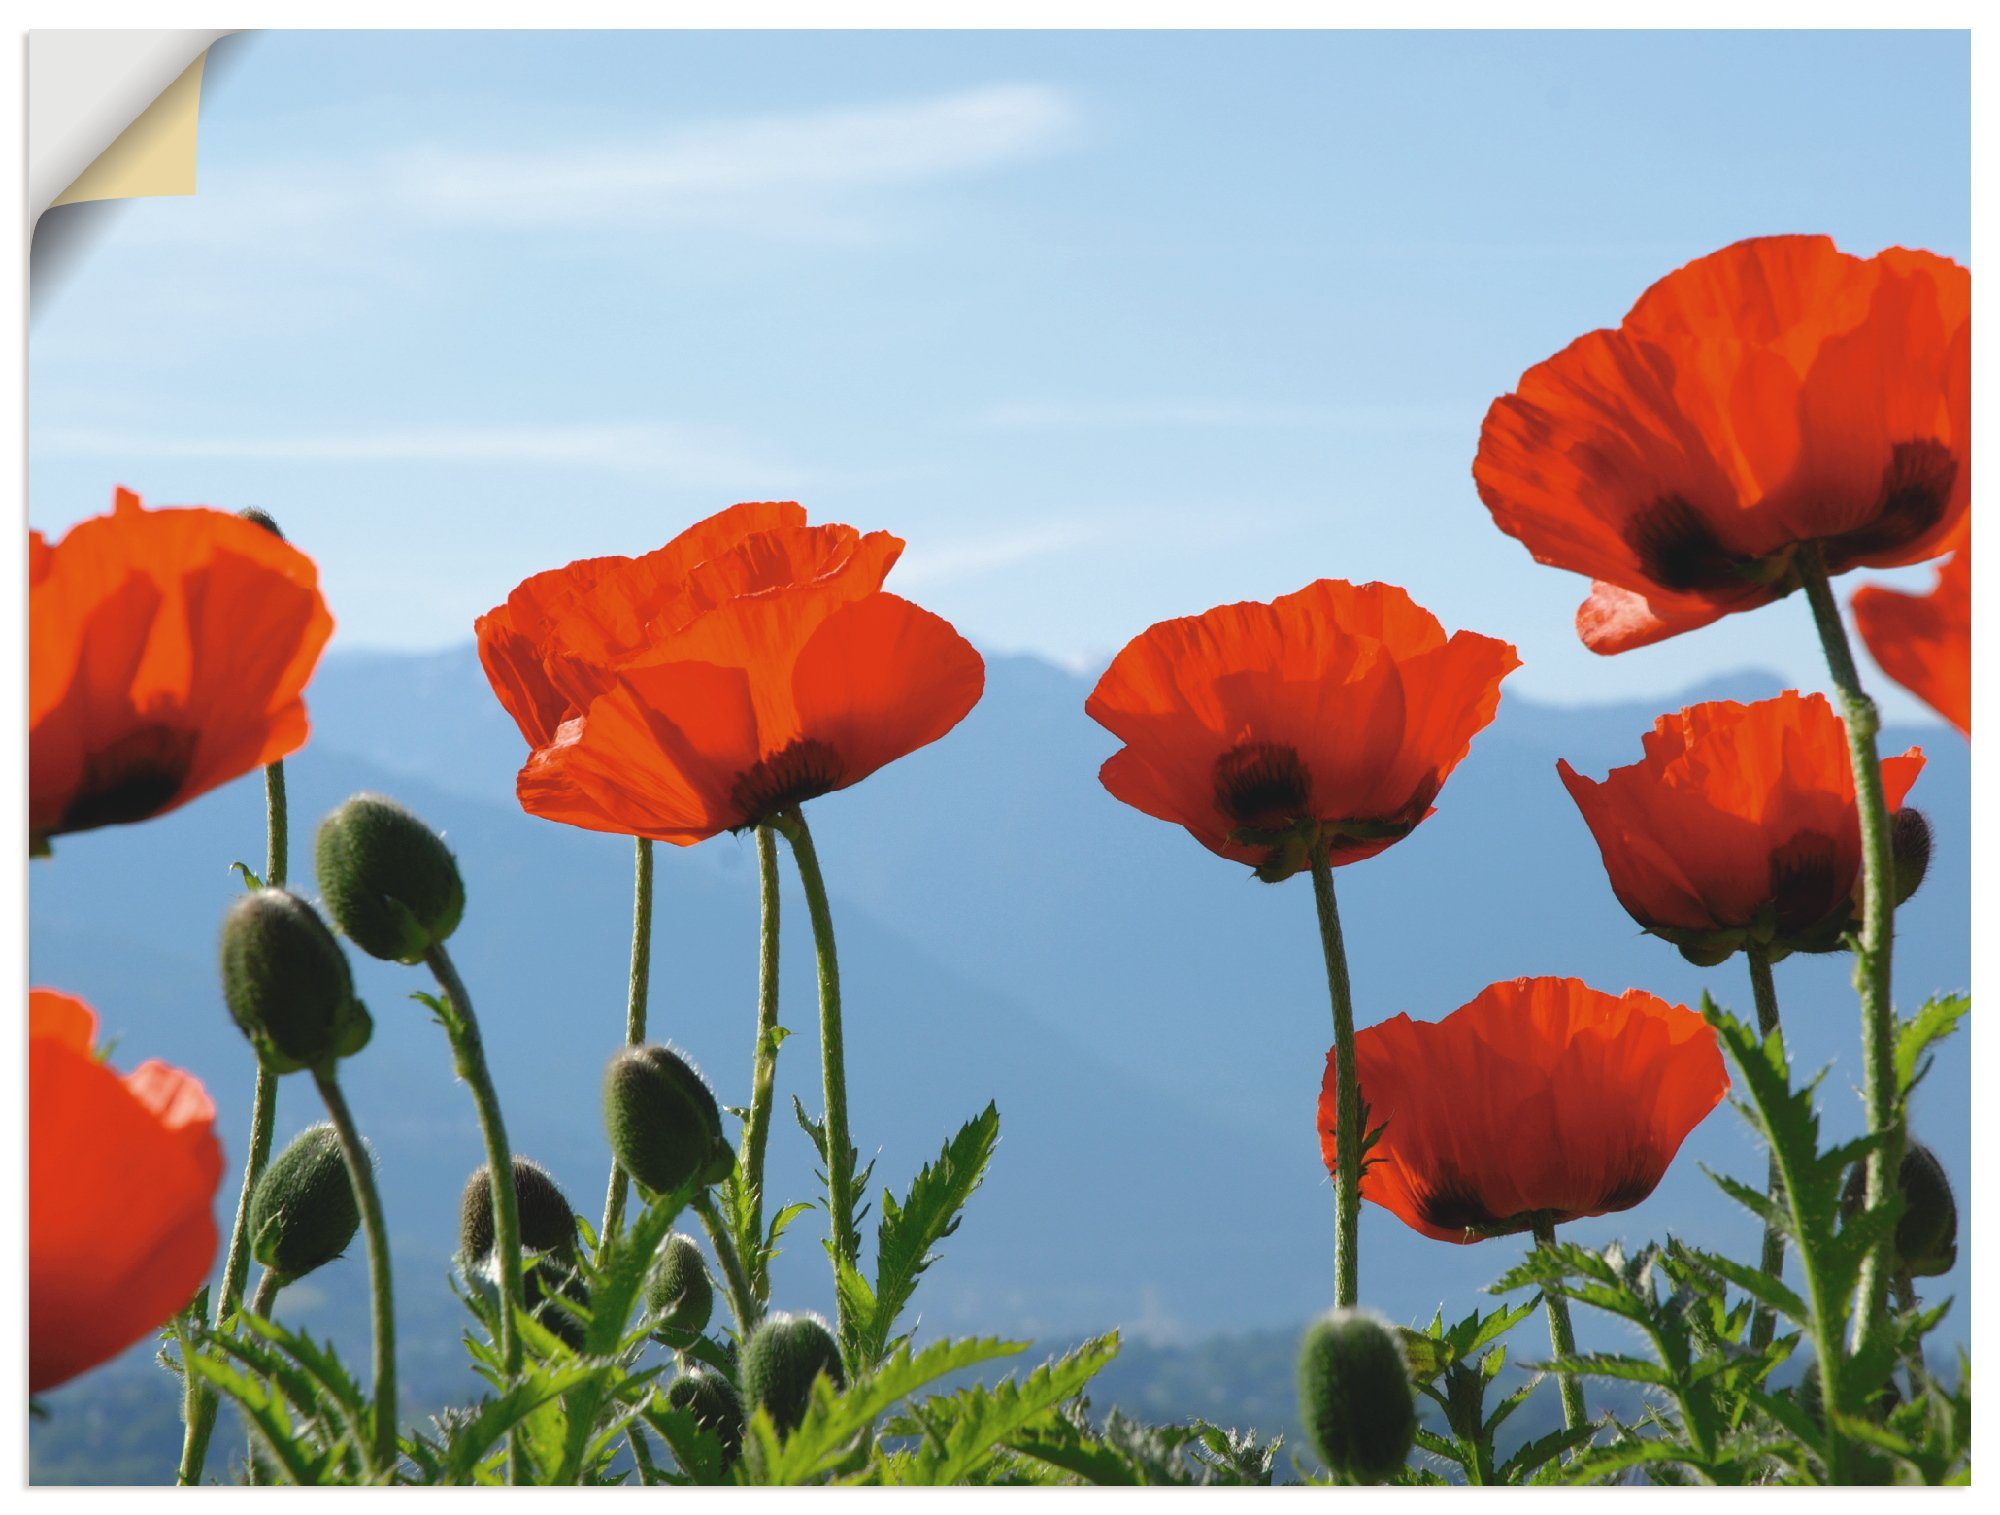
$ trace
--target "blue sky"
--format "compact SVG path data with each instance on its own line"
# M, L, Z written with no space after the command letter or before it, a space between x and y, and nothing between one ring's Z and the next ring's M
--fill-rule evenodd
M299 33L242 36L223 43L203 105L199 195L123 205L31 333L31 522L51 531L107 507L114 482L161 501L266 506L321 564L342 647L443 647L526 573L592 553L644 550L733 499L799 497L816 517L896 530L911 546L892 582L988 647L1089 664L1154 620L1331 576L1401 582L1446 622L1512 639L1526 663L1509 687L1549 700L1665 695L1750 663L1823 685L1804 605L1787 605L1613 660L1585 653L1570 626L1583 581L1537 565L1489 524L1468 475L1483 409L1533 362L1622 313L1646 284L1688 258L1757 232L1823 230L1858 253L1897 242L1969 255L1969 49L1963 33L1304 33Z

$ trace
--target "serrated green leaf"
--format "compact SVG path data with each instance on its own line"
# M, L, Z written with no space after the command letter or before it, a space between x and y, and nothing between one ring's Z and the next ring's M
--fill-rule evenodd
M1116 1356L1121 1341L1115 1332L1088 1341L1068 1354L1036 1369L1024 1380L1005 1379L993 1386L972 1388L950 1397L951 1418L941 1443L932 1439L919 1446L897 1476L898 1483L930 1485L954 1483L968 1476L1010 1440L1028 1430L1038 1417L1076 1395L1104 1365Z

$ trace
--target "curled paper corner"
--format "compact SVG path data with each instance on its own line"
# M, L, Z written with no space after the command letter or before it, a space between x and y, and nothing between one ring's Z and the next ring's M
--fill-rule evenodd
M91 201L154 196L179 196L195 194L200 92L206 49L112 141L52 203L52 207Z

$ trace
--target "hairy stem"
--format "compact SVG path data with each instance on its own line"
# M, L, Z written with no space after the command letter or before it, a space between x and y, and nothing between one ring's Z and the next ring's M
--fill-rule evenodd
M653 839L640 837L635 839L634 905L626 1027L626 1045L640 1045L645 1041L649 990L653 906ZM622 1225L627 1192L627 1175L613 1158L600 1237L600 1247L606 1245Z
M746 1341L761 1315L754 1291L726 1223L709 1191L704 1190L691 1204L708 1235L722 1270L739 1341Z
M818 962L821 1047L825 1107L824 1132L832 1254L837 1279L841 1263L854 1265L860 1247L855 1216L854 1172L855 1156L849 1133L839 975L834 930L823 877L812 838L802 813L794 808L774 821L791 845L811 917ZM843 1296L837 1290L839 1336L846 1343L850 1328Z
M331 1063L311 1073L338 1138L350 1181L360 1206L370 1268L373 1345L373 1403L370 1447L364 1450L377 1477L388 1477L397 1462L398 1412L394 1300L387 1230L371 1159L359 1136Z
M1760 1034L1767 1039L1780 1029L1780 1015L1768 951L1752 943L1746 950ZM1765 1224L1760 1263L1762 1272L1774 1279L1781 1279L1785 1260L1785 1244L1783 1231L1774 1219ZM1753 1318L1749 1341L1753 1348L1761 1350L1769 1345L1775 1333L1775 1313L1769 1306L1759 1306ZM1775 1152L1769 1158L1767 1168L1767 1193L1774 1207L1783 1204L1783 1180L1781 1167Z
M278 1078L259 1063L256 1075L249 1135L238 1204L230 1233L221 1285L213 1318L217 1327L227 1320L240 1301L250 1264L249 1212L255 1189L269 1160L274 1136ZM216 1391L189 1374L184 1393L185 1433L177 1481L184 1486L200 1482L219 1406ZM282 888L288 873L288 822L283 760L269 765L264 769L267 817L266 885Z
M759 987L751 1098L742 1139L738 1178L749 1216L748 1237L761 1248L763 1233L763 1177L775 1089L779 995L780 897L776 840L769 824L755 828L760 875L760 906ZM768 1269L760 1256L753 1259L749 1270L754 1299L761 1303L769 1298Z
M1355 1306L1358 1296L1358 1234L1363 1125L1354 1043L1352 993L1332 874L1323 846L1315 844L1312 874L1332 1009L1336 1071L1336 1164L1335 1303L1342 1308Z
M1803 582L1844 716L1859 817L1864 865L1862 928L1855 952L1854 978L1862 1011L1863 1089L1869 1128L1883 1137L1868 1158L1866 1198L1870 1207L1885 1202L1893 1191L1903 1152L1904 1132L1893 1054L1895 1029L1891 982L1894 883L1890 824L1877 749L1879 712L1860 684L1849 640L1819 552L1811 547L1800 557ZM1893 1262L1893 1235L1884 1234L1863 1264L1849 1341L1855 1349L1886 1320L1887 1290Z
M521 1248L512 1155L470 997L443 943L429 949L425 960L450 1003L447 1027L457 1072L473 1092L487 1158L494 1229L493 1249L499 1275L500 1309L500 1348L508 1377L519 1374L523 1359L516 1312L524 1307Z
M1552 1350L1559 1359L1573 1359L1576 1354L1575 1338L1567 1300L1551 1288L1544 1288L1543 1297L1548 1320ZM1581 1382L1574 1374L1559 1371L1557 1375L1566 1429L1579 1430L1589 1422ZM1551 1250L1556 1246L1553 1221L1544 1218L1537 1221L1532 1229L1538 1247Z

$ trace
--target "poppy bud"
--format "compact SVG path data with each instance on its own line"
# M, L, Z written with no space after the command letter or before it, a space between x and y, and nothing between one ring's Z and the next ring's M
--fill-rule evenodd
M647 1302L661 1340L672 1346L686 1342L706 1326L712 1313L714 1300L713 1285L697 1242L683 1233L672 1233L667 1239L655 1260L647 1281Z
M255 1188L248 1217L248 1230L254 1259L284 1280L298 1279L341 1256L357 1232L361 1218L338 1136L331 1124L321 1123L307 1127L268 1163Z
M1891 848L1895 886L1895 903L1900 906L1916 893L1926 875L1933 851L1933 833L1927 818L1915 808L1906 807L1895 812L1891 819Z
M359 1051L368 1042L373 1025L364 1006L354 997L350 969L336 939L310 905L285 889L265 888L240 896L225 915L222 933L221 964L226 1003L234 1020L256 1048L261 1061L276 1074L321 1066Z
M583 1351L586 1322L554 1300L559 1298L587 1308L590 1298L588 1285L568 1260L558 1254L546 1253L528 1258L522 1272L523 1304L531 1317L577 1353Z
M1934 1153L1917 1142L1907 1144L1899 1169L1898 1183L1905 1207L1896 1227L1895 1244L1901 1271L1913 1277L1939 1276L1948 1272L1956 1263L1957 1208L1949 1179ZM1844 1209L1849 1216L1859 1212L1866 1195L1866 1162L1860 1162L1851 1170L1844 1198Z
M735 1156L722 1137L720 1109L712 1092L694 1069L667 1046L649 1045L623 1048L608 1064L604 1094L606 1121L612 1148L620 1166L649 1191L665 1194L689 1182L710 1185L729 1175Z
M1304 1337L1298 1371L1302 1415L1310 1439L1327 1468L1348 1483L1379 1484L1394 1476L1403 1466L1414 1443L1417 1421L1407 1362L1395 1331L1379 1316L1352 1308L1333 1311L1313 1324Z
M285 535L271 515L262 509L255 507L246 507L235 512L239 518L259 526L281 540L285 540Z
M438 834L406 808L379 795L359 794L344 802L322 822L316 837L315 857L318 880L328 910L338 928L366 953L382 959L414 964L453 933L464 911L465 894L455 859Z
M576 1219L571 1206L544 1167L519 1156L512 1158L518 1226L522 1251L570 1254L574 1245ZM468 1180L462 1194L460 1222L460 1257L475 1264L493 1249L495 1231L493 1215L490 1165L482 1164Z
M846 1385L838 1344L822 1318L814 1314L795 1315L774 1311L753 1331L742 1353L742 1378L749 1398L766 1410L781 1435L787 1433L802 1422L810 1403L813 1381L824 1375L836 1390Z
M723 1468L732 1465L740 1453L744 1421L742 1404L734 1386L721 1374L705 1367L696 1366L686 1370L668 1385L664 1395L670 1408L689 1412L698 1426L716 1436L721 1445Z

